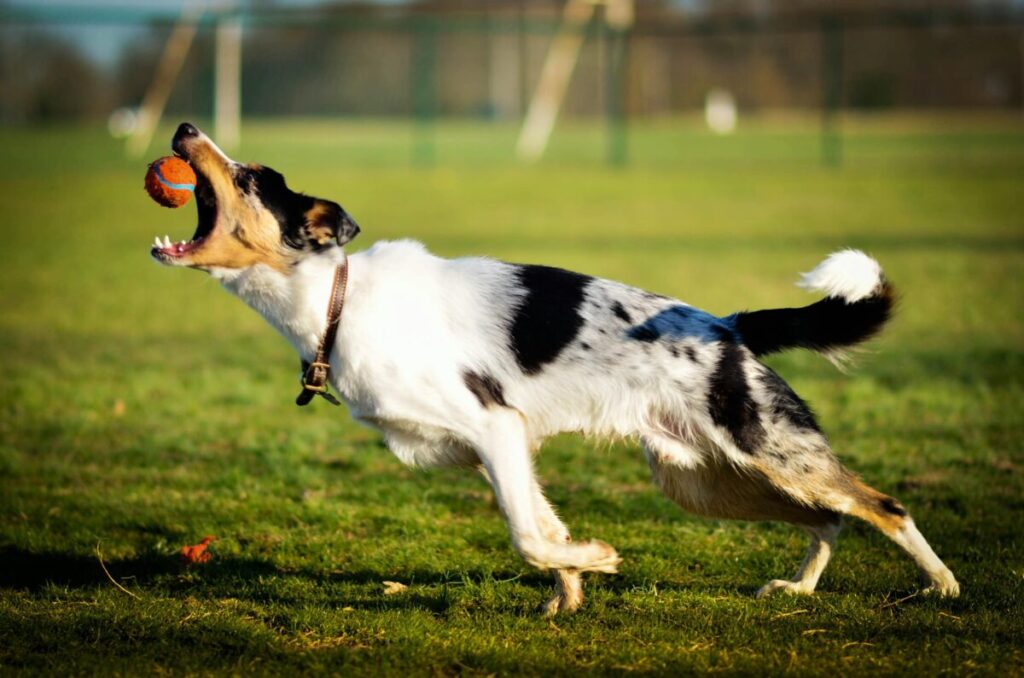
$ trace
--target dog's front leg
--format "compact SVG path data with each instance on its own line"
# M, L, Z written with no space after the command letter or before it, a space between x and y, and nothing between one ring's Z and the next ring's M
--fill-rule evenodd
M555 594L543 607L544 615L553 616L560 612L574 612L583 604L583 593L581 575L577 570L552 570L555 583ZM560 518L552 505L545 496L535 476L533 484L534 510L543 531L549 540L558 543L568 543L572 540L569 530Z
M493 486L500 508L508 523L513 546L525 561L539 569L587 571L614 573L621 559L612 547L601 541L561 543L550 540L539 519L534 500L538 495L524 423L519 413L509 408L490 412L476 445L478 455L485 468Z
M546 616L553 616L561 612L573 612L581 606L584 597L580 572L573 570L551 570L555 583L555 595L541 608ZM545 496L535 474L532 486L534 513L543 535L550 541L557 543L568 543L572 540L569 530L561 520L554 508ZM486 469L482 465L479 469L486 480L493 487L493 483Z

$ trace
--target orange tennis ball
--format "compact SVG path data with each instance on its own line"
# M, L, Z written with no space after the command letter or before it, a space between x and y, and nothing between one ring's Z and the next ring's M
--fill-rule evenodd
M157 159L149 166L145 179L145 187L151 198L159 204L166 207L177 208L186 204L192 197L196 183L196 174L190 165L179 157L168 156Z

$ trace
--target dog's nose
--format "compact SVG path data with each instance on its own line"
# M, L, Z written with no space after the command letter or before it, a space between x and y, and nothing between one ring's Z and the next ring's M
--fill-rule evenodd
M199 131L195 126L185 121L184 123L180 124L175 134L175 138L193 137L199 135Z
M200 136L199 130L190 123L186 122L180 124L172 139L171 146L172 150L183 155L188 152L184 145L184 141Z

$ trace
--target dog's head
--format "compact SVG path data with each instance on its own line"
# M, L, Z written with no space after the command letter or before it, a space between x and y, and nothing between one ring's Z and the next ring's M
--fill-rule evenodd
M227 157L206 135L189 123L182 123L173 137L172 151L191 165L196 174L195 200L198 210L198 224L191 240L151 248L151 255L163 264L204 269L243 269L262 264L284 273L305 255L345 244L359 234L359 227L338 203L312 197L290 190L281 174L269 168L253 164L240 164Z

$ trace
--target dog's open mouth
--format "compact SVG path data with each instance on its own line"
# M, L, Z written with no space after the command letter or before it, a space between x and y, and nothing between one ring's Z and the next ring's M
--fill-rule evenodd
M194 194L198 217L195 232L189 241L172 242L166 234L162 239L157 235L151 250L151 255L158 259L169 263L193 253L201 247L213 232L216 226L217 210L217 201L215 193L209 180L199 169L196 164L180 153L175 154L180 157L191 165L196 175L196 184Z

